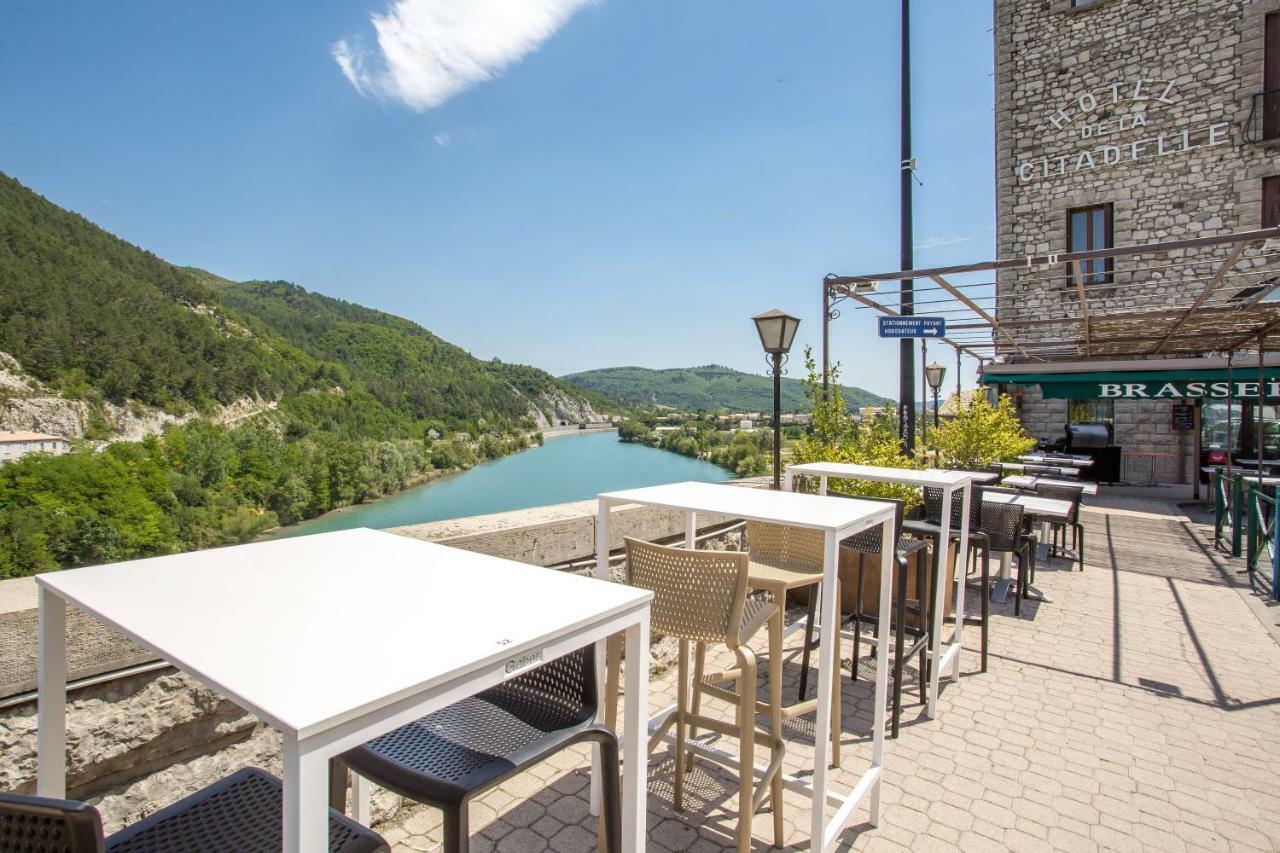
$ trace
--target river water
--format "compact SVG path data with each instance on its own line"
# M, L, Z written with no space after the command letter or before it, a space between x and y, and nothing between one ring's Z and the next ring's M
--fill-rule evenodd
M278 530L267 538L282 538L358 527L383 528L470 516L594 498L600 492L689 480L720 482L728 480L732 473L712 464L654 448L619 442L616 432L595 432L549 439L541 446L480 465L458 475L429 483L368 504L354 506Z

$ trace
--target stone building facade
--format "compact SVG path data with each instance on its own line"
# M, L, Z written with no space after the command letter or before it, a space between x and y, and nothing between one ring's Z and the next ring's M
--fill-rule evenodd
M1268 60L1280 69L1280 55L1267 59L1267 15L1280 12L1278 0L995 0L997 236L999 258L1064 253L1083 246L1071 244L1071 223L1110 231L1110 246L1119 247L1249 231L1264 227L1264 179L1280 176L1280 147L1262 140L1261 99ZM1231 250L1230 246L1160 257L1145 255L1116 259L1084 282L1092 312L1107 313L1188 305ZM1080 318L1079 294L1070 273L1061 267L1002 271L997 277L997 319L1016 328L1017 337L1048 359L1087 357L1046 343L1063 337L1063 326L1018 325L1029 321ZM1108 405L1070 409L1112 418L1116 443L1133 450L1170 454L1156 458L1158 479L1185 483L1194 469L1195 441L1170 429L1171 400L1117 400ZM1070 416L1068 399L1044 399L1034 384L1015 389L1028 430L1043 440L1061 439ZM1246 255L1235 271L1258 273L1227 282L1256 283L1275 263ZM1028 359L1009 348L1001 353L1014 362Z

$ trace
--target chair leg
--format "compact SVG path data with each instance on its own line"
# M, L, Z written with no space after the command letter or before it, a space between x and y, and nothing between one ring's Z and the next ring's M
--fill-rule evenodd
M988 665L989 602L990 598L989 557L989 549L983 547L981 551L981 571L982 585L981 608L981 671L986 674Z
M706 644L698 641L695 646L695 657L693 669L692 688L690 714L695 717L700 713L706 652ZM685 762L685 773L692 772L694 755L691 751ZM693 740L697 735L697 725L689 724L688 739Z
M599 738L602 776L601 782L602 792L601 814L604 831L600 846L607 853L621 853L622 846L621 831L621 796L618 742L612 737Z
M768 626L769 655L768 674L770 734L773 740L771 747L771 760L777 760L782 749L782 692L784 615L780 607ZM771 779L771 807L773 819L774 846L782 847L785 834L783 815L783 799L782 768Z
M862 620L862 606L864 587L864 573L860 555L856 572L853 620L854 635L852 650L851 673L851 680L857 682L860 652L860 632Z
M927 572L927 565L932 563L927 551L917 551L916 580L918 607L918 626L922 638L932 627L931 609L929 603L931 596L925 592ZM918 673L920 700L922 704L927 703L927 696L929 675L928 642L920 647ZM902 591L905 600L906 594L905 576Z
M892 703L891 738L898 738L901 709L901 698L904 650L907 638L906 623L906 594L907 566L905 560L900 560L896 574L900 582L896 603L896 626L893 672L894 685Z
M752 804L754 789L754 758L756 702L756 662L754 654L749 647L741 646L738 650L738 662L741 674L737 720L740 748L738 812L739 818L736 838L738 853L750 853L752 833Z
M1020 616L1023 596L1024 595L1026 562L1025 555L1025 548L1015 553L1018 563L1018 573L1015 591L1015 616Z
M442 853L468 853L469 847L469 832L468 805L465 801L457 804L451 804L443 807L443 836Z
M677 668L677 701L675 727L675 758L673 796L673 808L677 811L683 811L683 800L685 769L685 752L686 722L689 697L688 677L689 673L689 641L681 638L678 645Z
M335 757L329 761L330 774L329 789L329 803L331 808L340 813L346 814L347 794L350 777L349 770L345 764Z
M1081 523L1077 522L1073 525L1073 546L1076 549L1079 561L1079 570L1083 572L1084 568L1085 538L1083 527Z
M807 608L807 615L804 641L802 652L800 679L797 701L803 701L806 695L811 651L813 644L813 632L817 609L817 599L820 587L812 585L809 589L809 600Z

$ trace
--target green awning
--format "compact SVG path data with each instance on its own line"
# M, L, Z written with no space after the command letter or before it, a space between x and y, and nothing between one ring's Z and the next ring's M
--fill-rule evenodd
M1069 373L983 374L983 384L1039 385L1043 398L1054 399L1256 399L1259 395L1257 367L1234 369L1229 377L1226 369L1182 370L1139 370ZM1265 397L1280 399L1280 367L1264 367Z

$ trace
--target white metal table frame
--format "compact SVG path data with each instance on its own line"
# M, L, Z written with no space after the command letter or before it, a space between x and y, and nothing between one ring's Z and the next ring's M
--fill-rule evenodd
M1093 496L1098 494L1098 487L1096 483L1053 478L1048 476L1022 474L1005 477L1002 481L1002 485L1011 487L1033 489L1040 484L1069 487L1078 490L1082 496Z
M941 531L940 542L949 544L951 533L951 507L957 490L961 492L962 519L970 518L973 472L938 469L896 469L891 467L819 462L787 466L784 486L789 492L794 490L796 478L800 476L818 477L819 481L819 495L828 494L828 479L847 479L942 489L940 525ZM947 669L953 682L959 680L964 618L957 618L951 640L944 649L942 639L948 546L940 544L935 550L936 577L940 578L934 590L933 616L930 628L928 656L935 664L930 669L926 701L926 717L936 717L941 672ZM968 524L962 524L959 533L953 601L956 614L962 615L964 611L969 535Z
M1017 457L1020 462L1031 464L1039 464L1063 467L1088 468L1095 463L1092 458L1035 454L1024 454Z
M362 587L377 589L377 559L398 550L405 564L397 568L429 573L432 561L457 564L459 570L480 573L499 564L503 571L535 572L548 570L386 533L361 529L38 575L38 671L37 794L48 797L65 798L66 700L65 605L74 604L278 729L283 737L283 850L287 853L311 853L329 848L328 802L329 758L506 680L532 665L553 659L620 632L625 633L626 653L636 660L648 652L650 594L616 597L623 603L584 619L581 611L553 629L513 639L506 646L467 655L467 666L407 687L305 726L294 725L236 688L235 683L221 684L134 630L133 619L120 619L94 605L101 596L82 593L91 587L76 582L77 573L111 571L117 583L128 583L132 566L165 563L166 571L179 571L182 563L171 562L201 555L220 555L227 561L245 560L249 549L273 548L278 560L288 560L292 543L348 537L371 562L350 567ZM627 761L623 775L623 849L629 853L645 850L646 784L642 761ZM648 667L627 669L625 741L644 751L642 719L648 696ZM308 591L300 589L293 600L276 600L282 618L308 618ZM354 644L353 655L362 646L358 638L372 633L348 622L332 625L335 643ZM353 774L355 818L368 825L368 784ZM289 648L263 648L262 657L280 667L289 666ZM340 694L344 671L336 671L337 684L331 691ZM192 601L173 602L173 608L192 608ZM246 626L226 624L225 631L241 630Z
M879 826L883 776L886 703L888 688L888 643L877 644L871 764L848 794L841 795L831 790L829 774L832 726L840 726L840 721L832 719L835 661L831 631L839 631L838 594L839 543L846 538L878 524L882 531L880 612L889 613L893 558L893 508L887 505L727 485L689 482L599 494L596 531L597 553L596 577L607 578L610 547L609 512L612 507L635 503L686 512L685 548L695 548L698 512L727 515L737 518L823 530L824 534L824 561L818 621L820 636L813 778L811 782L782 773L783 786L809 796L812 802L810 850L825 851L835 848L840 834L864 799L869 798L870 824ZM687 747L732 768L740 765L730 754L690 740ZM626 735L628 755L643 755L644 741L640 741L639 751L633 754L630 744L636 743L629 723ZM654 729L674 709L669 707L649 718ZM763 777L768 768L753 765L755 776ZM648 659L633 655L628 645L628 661ZM834 814L827 820L827 804L836 806Z

